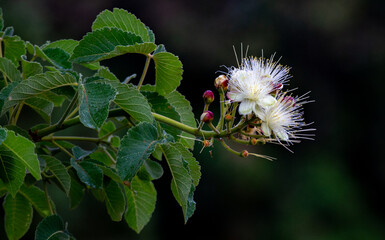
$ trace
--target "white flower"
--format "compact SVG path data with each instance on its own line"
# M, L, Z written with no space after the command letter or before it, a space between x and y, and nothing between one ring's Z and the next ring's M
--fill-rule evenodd
M263 110L276 103L276 99L271 94L276 90L282 87L282 86L290 76L288 74L289 68L278 64L272 60L267 60L263 58L245 58L241 67L237 68L231 68L228 73L229 83L227 97L233 102L240 102L239 109L239 113L242 115L246 115L254 112L257 117L263 116Z
M302 108L303 104L310 102L305 100L308 98L306 94L300 97L296 97L288 96L285 94L280 94L276 102L264 111L264 115L260 117L262 121L261 128L265 136L271 136L273 133L278 141L282 140L290 143L291 139L302 138L307 138L308 134L303 134L300 132L308 131L312 131L315 129L301 129L304 127L309 125L304 123Z

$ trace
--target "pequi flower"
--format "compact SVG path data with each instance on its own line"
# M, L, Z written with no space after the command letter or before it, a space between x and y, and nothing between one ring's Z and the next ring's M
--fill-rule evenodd
M288 73L290 68L278 64L278 62L273 62L273 59L270 60L262 58L245 58L242 65L238 68L231 68L228 73L229 79L229 91L226 96L233 102L240 102L239 109L239 113L242 115L247 115L254 112L256 116L260 117L263 115L263 111L270 106L276 103L277 101L272 95L273 91L280 90L289 77Z
M310 125L304 123L304 119L302 118L303 112L302 105L312 101L307 101L308 96L304 95L300 97L287 96L286 93L284 93L277 96L278 98L276 102L271 106L265 110L263 115L261 117L262 122L261 127L262 131L265 136L270 136L274 134L279 143L281 139L282 140L291 143L291 139L304 138L311 135L304 134L300 132L315 130L313 129L301 129L304 127Z

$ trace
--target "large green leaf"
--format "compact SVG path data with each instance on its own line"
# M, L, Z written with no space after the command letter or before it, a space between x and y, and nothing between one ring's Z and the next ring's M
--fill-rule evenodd
M157 113L170 118L177 121L180 121L180 117L178 113L175 110L168 102L166 98L160 95L156 92L142 92L143 94L147 99L151 106L153 111ZM178 140L180 135L182 131L181 130L171 126L164 123L160 123L160 124L165 131L174 137L175 140Z
M61 87L70 86L76 86L77 84L76 79L71 75L67 73L66 74L62 74L58 72L45 72L47 73L39 74L35 75L27 79L20 82L12 91L9 97L9 101L4 104L3 112L20 102L38 95Z
M196 128L196 123L194 115L192 111L192 108L189 101L185 99L185 97L181 94L175 90L166 96L167 99L169 104L174 107L176 111L180 116L180 121L184 124L188 125L188 126ZM182 132L180 140L181 144L182 143L187 147L193 150L195 141L192 139L195 139L195 136L187 133L186 132ZM187 137L185 138L182 137Z
M101 12L97 17L92 26L93 31L106 27L114 27L124 31L133 33L141 38L143 42L149 42L151 41L148 29L143 23L132 14L127 12L127 11L122 9L114 8L112 12L108 10Z
M127 211L125 215L125 219L128 225L134 230L138 233L142 230L144 226L148 223L155 208L156 198L156 191L154 186L152 182L143 180L136 176L133 179L129 188L126 188L127 206Z
M41 155L43 156L39 156L39 158L43 159L45 162L48 169L51 173L56 179L59 185L65 192L68 196L70 190L71 184L71 180L70 176L67 171L66 167L61 163L61 161L51 156L45 155Z
M5 36L3 37L4 49L4 57L9 59L17 66L19 66L19 61L21 60L21 56L26 54L25 43L21 39L19 36Z
M129 114L135 119L139 121L152 122L154 121L151 111L151 109L146 98L135 88L127 86L126 84L117 84L116 87L118 93L114 101L117 105Z
M182 68L182 64L178 57L168 52L160 52L153 55L153 59L155 63L156 73L156 91L162 95L166 95L171 92L175 90L180 84L182 77L183 70Z
M45 194L42 190L37 187L33 185L31 186L26 186L25 184L20 188L19 193L27 199L32 205L39 214L40 216L45 217L49 216L50 214L50 209L46 199Z
M177 91L175 89L174 91L165 96L164 96L167 100L168 104L170 104L180 116L180 122L189 126L196 128L196 123L193 112L192 113L192 108L189 101L185 99L185 97ZM186 132L182 132L180 140L181 144L182 143L187 147L193 150L195 141L194 140L195 136L187 133ZM145 85L140 89L143 91L149 91L153 92L157 90L156 89L155 86L151 85Z
M117 163L117 169L120 176L122 180L131 180L135 175L144 162L151 154L154 150L157 144L166 141L159 135L156 127L149 123L144 122L134 127L129 129L127 133L123 138L118 152Z
M155 50L156 46L154 43L143 43L142 39L138 36L132 33L126 32L116 28L108 28L106 27L87 34L79 43L79 45L75 48L70 60L76 63L83 63L88 62L99 61L107 59L128 53L137 53L146 54L150 53Z
M30 107L42 117L46 122L50 123L51 121L51 114L53 110L54 106L54 104L50 101L47 100L43 98L38 97L34 97L34 98L25 99L24 104Z
M36 229L35 236L35 240L61 240L72 239L71 235L68 232L65 228L65 226L63 220L57 215L53 215L45 218L39 223Z
M12 152L7 151L7 149L2 147L0 144L0 149L3 149L0 153L0 178L3 182L4 185L12 195L14 198L23 182L24 178L26 174L24 165L18 158L14 158ZM1 142L5 141L7 136L7 132L4 128L0 128Z
M71 185L69 194L70 200L70 208L73 209L77 207L80 203L84 196L84 187L73 177L71 177Z
M72 64L69 60L70 56L71 55L62 49L57 47L54 48L45 48L43 51L45 55L46 56L50 59L54 66L65 69L70 69L72 68Z
M107 185L104 190L105 194L105 202L107 210L108 213L113 221L121 221L123 213L124 213L125 209L125 200L124 195L121 188L120 188L119 184L112 180L107 184Z
M13 62L10 60L6 58L0 58L0 72L2 72L4 77L5 77L9 80L8 81L14 82L13 81L22 81L21 74L17 69Z
M192 195L194 187L193 180L190 174L188 167L188 163L184 159L182 154L174 144L164 144L160 147L162 147L163 151L172 175L171 189L173 194L175 198L182 208L184 218L186 223L188 219L192 214L195 209L195 204L193 204Z
M101 189L103 184L103 172L97 165L92 162L86 161L82 161L78 163L71 159L71 164L74 168L75 169L80 180L87 185L92 188L94 188Z
M79 42L75 40L71 39L62 39L64 40L60 40L52 42L48 44L43 47L43 50L51 48L59 48L63 50L69 54L72 55L73 52L75 48L78 44Z
M188 165L188 169L191 176L193 180L194 185L196 186L200 183L199 182L201 175L201 168L198 161L194 158L193 154L180 143L175 143L173 146L177 148L182 155L184 161L186 161Z
M8 239L13 240L17 240L21 238L28 230L32 221L33 211L31 203L24 197L20 194L16 194L14 198L10 195L7 195L4 200L3 206L5 213L5 228Z
M38 74L43 73L43 68L41 64L37 62L25 61L27 60L22 59L22 73L23 79L26 79L34 75Z
M13 160L16 167L21 162L35 178L37 180L41 179L40 171L39 162L35 153L35 145L31 141L24 137L19 135L17 137L14 132L6 129L7 133L7 137L0 146L0 153L2 156Z
M93 128L100 128L108 116L109 103L114 99L116 94L116 90L109 84L101 83L93 83L88 83L79 85L79 92L78 90L79 98L79 112L80 120L86 127Z

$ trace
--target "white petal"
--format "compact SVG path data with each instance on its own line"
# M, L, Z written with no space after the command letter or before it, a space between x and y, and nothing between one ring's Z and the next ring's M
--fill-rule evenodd
M264 108L272 105L278 101L274 98L274 97L270 95L267 95L259 101L259 105L260 103L261 107L265 107Z
M284 129L280 129L275 131L274 130L275 135L280 139L285 141L289 140L289 137L287 133Z
M250 114L252 111L254 107L255 103L256 102L247 101L249 100L246 100L242 101L239 107L239 114L244 115Z
M265 136L269 136L271 135L271 131L267 123L266 122L262 122L261 127L262 130Z
M238 102L242 101L243 99L243 98L242 94L235 92L228 92L227 95L228 98L233 101Z
M265 115L266 115L264 111L256 104L255 103L253 110L253 111L257 117L264 121L265 121L266 117Z

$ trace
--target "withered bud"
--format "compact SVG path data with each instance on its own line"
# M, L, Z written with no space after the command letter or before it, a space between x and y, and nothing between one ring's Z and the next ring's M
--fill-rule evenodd
M208 90L204 92L203 97L205 104L211 104L214 100L214 95L212 91L210 90Z
M214 84L217 89L224 89L222 90L227 91L228 85L228 80L226 76L225 75L222 75L218 76L215 80Z
M226 122L230 122L233 118L233 116L229 114L226 114L224 119L225 119Z
M213 113L210 111L206 111L204 112L203 112L200 118L201 121L207 123L212 121L214 117Z

